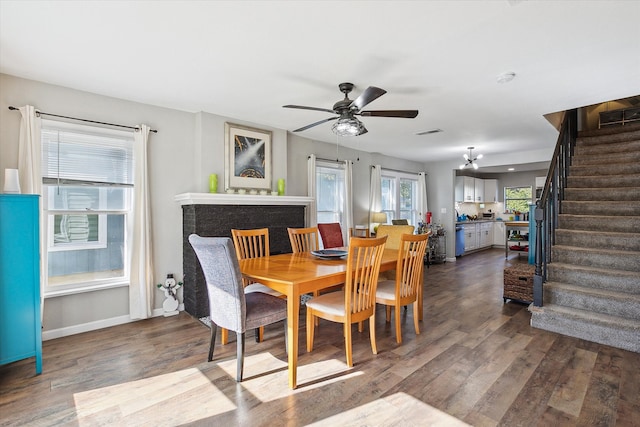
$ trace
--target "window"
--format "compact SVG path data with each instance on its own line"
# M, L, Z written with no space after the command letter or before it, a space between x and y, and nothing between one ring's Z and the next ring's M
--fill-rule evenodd
M344 229L343 218L345 207L344 190L345 186L344 181L344 168L341 164L317 161L316 166L316 186L317 208L317 223L332 223L337 222L341 224L342 229Z
M89 288L118 286L127 284L127 219L131 212L133 192L133 132L117 131L97 127L42 120L42 153L43 207L47 220L42 234L47 238L47 271L45 295L73 292Z
M532 201L532 186L522 186L520 187L505 187L504 191L505 209L510 212L529 212L529 206Z
M381 184L382 194L382 211L386 213L389 224L394 219L407 219L410 224L417 225L419 220L416 204L417 204L417 193L418 183L417 178L410 174L386 170L382 170L382 180Z

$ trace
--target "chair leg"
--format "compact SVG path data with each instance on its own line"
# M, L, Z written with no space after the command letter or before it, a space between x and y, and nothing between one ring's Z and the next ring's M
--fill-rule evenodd
M386 305L386 322L389 323L391 318L391 307L390 305Z
M348 367L353 367L352 352L352 343L351 324L345 321L344 326L345 345L346 353L346 361Z
M226 345L228 342L228 330L224 328L221 328L221 345Z
M401 312L401 307L397 304L394 308L395 314L394 318L395 318L396 340L398 344L402 344L401 329L401 318L400 320Z
M315 320L311 309L307 306L306 330L307 334L307 352L311 352L313 349L314 334L315 324Z
M286 317L283 322L284 324L284 329L285 347L285 351L288 356L288 325Z
M215 342L217 330L217 326L215 323L211 322L211 328L210 326L211 332L210 346L209 349L208 360L210 363L213 359L213 357Z
M416 300L413 304L413 310L414 324L416 335L420 334L419 323L419 307L420 305L418 300Z
M245 344L245 333L237 333L237 372L236 381L241 383L243 375L244 356Z
M263 341L264 337L264 326L262 326L260 327L255 329L255 339L256 343L259 343Z
M358 322L358 332L361 333L363 332L363 321L359 321L361 322Z
M372 350L373 354L377 354L377 347L375 329L375 314L374 314L369 318L370 326L370 338Z

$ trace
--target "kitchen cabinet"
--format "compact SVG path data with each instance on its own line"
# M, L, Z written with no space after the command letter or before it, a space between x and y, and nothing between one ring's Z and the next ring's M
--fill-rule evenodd
M476 223L469 223L467 224L463 224L464 234L464 246L465 252L470 251L477 249L477 238Z
M484 181L486 180L467 176L456 176L455 196L456 202L461 202L480 203L485 201L485 192Z
M499 201L498 190L498 181L495 179L484 179L484 203L495 203Z
M5 364L35 356L36 375L42 372L42 358L40 282L39 214L39 195L3 194L0 197L0 365Z
M484 194L485 190L484 185L484 180L482 179L474 178L474 201L477 203L482 203L485 201Z
M455 194L455 198L457 202L475 202L475 178L466 176L457 176L456 179Z
M493 242L493 222L483 222L476 225L479 231L478 248L487 248L491 246Z

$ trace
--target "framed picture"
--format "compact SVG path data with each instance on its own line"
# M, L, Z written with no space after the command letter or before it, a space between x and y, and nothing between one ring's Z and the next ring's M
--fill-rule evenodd
M230 123L225 123L225 189L239 188L252 189L263 189L270 190L272 177L271 150L272 132L238 125Z

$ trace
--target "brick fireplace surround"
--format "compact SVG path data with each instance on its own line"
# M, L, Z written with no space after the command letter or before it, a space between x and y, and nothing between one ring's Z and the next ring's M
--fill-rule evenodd
M196 318L209 316L209 308L206 285L202 271L195 254L188 241L188 236L193 233L203 236L231 237L231 228L242 229L269 228L270 246L270 254L275 254L291 252L287 229L289 227L304 227L310 223L308 216L313 199L308 197L284 196L238 195L199 193L186 193L175 196L175 200L181 204L183 215L183 291L185 311Z

